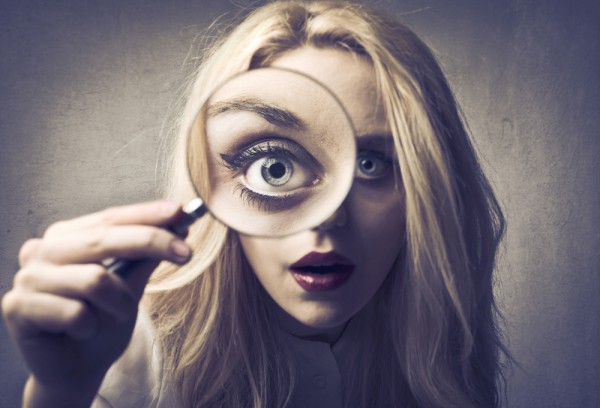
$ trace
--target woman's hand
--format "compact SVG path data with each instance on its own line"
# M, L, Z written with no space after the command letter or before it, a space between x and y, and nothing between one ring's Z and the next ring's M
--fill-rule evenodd
M2 298L2 309L8 329L19 348L31 372L24 394L24 406L89 406L108 368L124 351L131 337L137 314L138 304L150 274L162 259L184 264L191 255L190 249L182 240L160 227L168 226L180 215L181 207L173 202L161 201L114 208L52 225L41 239L28 240L22 247L19 256L20 269L14 280L14 287ZM146 259L124 280L108 271L101 263L108 258L133 259Z

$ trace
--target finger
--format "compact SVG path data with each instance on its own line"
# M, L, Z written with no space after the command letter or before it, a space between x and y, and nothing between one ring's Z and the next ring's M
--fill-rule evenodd
M192 251L186 243L169 232L161 228L141 225L121 226L97 227L83 233L80 232L45 238L41 247L37 254L38 259L43 261L61 265L72 264L98 263L107 258L114 258L136 260L141 259L166 260L180 264L188 261Z
M122 225L133 224L163 226L167 226L182 213L181 205L175 202L166 200L156 201L108 208L104 210L69 220L57 222L48 228L45 235L61 235L71 232L91 228L102 225Z
M19 252L19 257L18 255L19 263L20 267L24 267L41 245L41 239L36 238L32 239L26 241L22 246Z
M18 340L38 335L42 333L63 334L77 340L87 339L94 335L98 326L98 321L95 314L88 305L81 301L45 293L21 291L12 290L3 297L2 306L5 319L14 336Z
M73 299L86 301L101 311L110 314L118 321L122 322L136 315L137 305L139 299L123 280L108 271L102 266L97 264L56 266L51 264L34 264L20 270L15 277L15 288L23 290L48 293Z

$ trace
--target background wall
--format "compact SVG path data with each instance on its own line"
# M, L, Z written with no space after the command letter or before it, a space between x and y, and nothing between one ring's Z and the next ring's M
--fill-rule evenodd
M510 348L522 367L510 373L508 407L600 407L600 232L600 169L596 160L600 158L600 7L598 0L564 1L560 0L411 0L372 2L401 17L435 48L463 107L479 150L508 216L509 227L498 277L498 292L506 318ZM42 233L51 222L113 205L156 198L155 168L160 132L193 64L188 64L202 29L224 12L234 13L249 5L249 1L134 0L128 1L68 1L2 0L0 8L0 293L8 290L17 267L16 256L22 241ZM0 407L17 407L25 372L4 328L0 323Z

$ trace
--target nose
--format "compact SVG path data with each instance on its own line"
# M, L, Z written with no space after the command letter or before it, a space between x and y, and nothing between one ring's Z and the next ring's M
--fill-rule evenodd
M347 209L343 203L337 210L324 221L313 229L317 231L324 232L333 229L342 227L346 225L348 217Z

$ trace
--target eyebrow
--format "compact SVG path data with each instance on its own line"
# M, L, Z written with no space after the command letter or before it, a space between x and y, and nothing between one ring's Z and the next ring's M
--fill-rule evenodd
M207 117L213 117L225 113L233 111L242 111L254 113L258 115L268 122L279 127L291 129L303 130L306 129L305 123L297 116L289 110L269 104L257 99L251 98L234 98L217 102L209 106L207 110Z
M390 134L369 134L359 135L356 139L357 146L359 149L382 149L393 151L394 147L394 140Z

